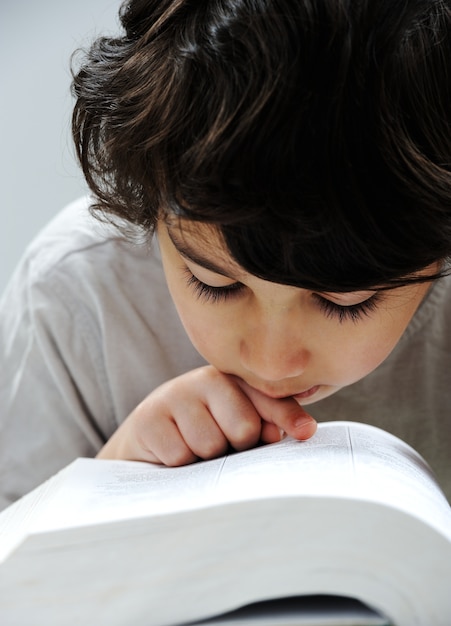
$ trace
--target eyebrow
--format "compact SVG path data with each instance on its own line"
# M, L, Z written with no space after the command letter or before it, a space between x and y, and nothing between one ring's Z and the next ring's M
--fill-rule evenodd
M200 266L208 270L228 278L234 278L231 274L241 273L231 266L227 267L222 266L211 260L194 250L185 242L183 242L167 227L168 236L174 246L181 255L195 264Z

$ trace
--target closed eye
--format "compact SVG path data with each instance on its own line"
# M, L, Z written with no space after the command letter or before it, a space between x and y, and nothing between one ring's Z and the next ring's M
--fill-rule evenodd
M356 322L360 321L363 317L368 316L377 309L379 303L382 297L379 292L375 292L371 297L359 303L345 306L346 305L340 305L317 294L312 294L316 302L327 317L331 317L337 318L340 323L349 320Z
M223 286L211 286L201 281L195 276L192 273L187 267L184 270L187 277L187 284L192 287L199 298L209 302L215 303L220 301L224 301L233 297L237 297L246 288L244 284L237 282Z
M360 321L363 317L368 316L377 309L378 304L382 296L379 292L375 292L371 297L357 304L345 305L340 305L317 294L312 294L312 296L322 312L329 318L336 318L341 323L349 320L355 322ZM242 283L236 282L222 286L215 286L209 285L200 280L185 266L184 271L186 275L188 285L193 288L197 296L201 299L208 302L215 303L228 300L240 296L247 286Z

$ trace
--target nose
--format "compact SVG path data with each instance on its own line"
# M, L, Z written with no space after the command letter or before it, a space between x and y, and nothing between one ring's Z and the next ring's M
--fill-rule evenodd
M299 321L295 330L292 325L279 318L266 321L266 323L260 322L249 328L246 336L242 338L240 348L241 363L245 369L260 379L269 382L274 382L298 376L304 373L311 356L299 333Z

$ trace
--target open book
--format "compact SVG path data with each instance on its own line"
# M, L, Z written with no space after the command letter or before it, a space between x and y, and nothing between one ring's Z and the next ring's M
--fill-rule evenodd
M343 625L449 626L451 622L451 509L425 461L407 444L379 429L357 422L323 422L312 439L302 443L286 437L282 442L179 468L169 468L137 462L79 459L0 514L0 624L22 626L92 624L99 626L172 626L185 623L239 626L298 624Z

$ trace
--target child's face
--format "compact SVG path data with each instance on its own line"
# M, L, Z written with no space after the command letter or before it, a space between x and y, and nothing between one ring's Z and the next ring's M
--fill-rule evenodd
M237 376L251 386L272 397L294 396L303 406L317 401L366 376L387 357L398 341L429 287L429 283L415 284L388 291L363 291L348 293L319 293L300 288L268 282L245 272L232 258L221 243L216 231L211 226L184 221L183 228L175 221L173 225L158 224L158 236L168 285L182 322L191 341L202 356L220 371Z

